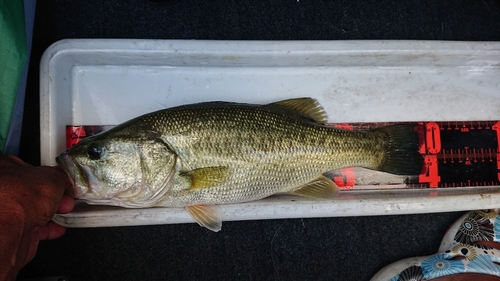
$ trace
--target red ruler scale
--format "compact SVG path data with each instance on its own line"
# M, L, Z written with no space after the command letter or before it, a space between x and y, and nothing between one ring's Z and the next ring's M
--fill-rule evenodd
M458 121L456 122L414 122L400 123L396 122L382 123L365 123L329 124L336 128L365 131L379 127L395 124L414 124L420 138L419 151L424 156L424 165L421 173L417 176L409 176L404 178L404 188L437 188L487 186L500 186L500 121ZM353 168L347 168L332 173L331 177L342 189L356 189L358 176ZM374 182L374 186L385 184L394 185L398 182Z
M82 140L87 137L92 136L107 130L111 129L115 125L90 125L88 126L66 126L66 148L70 148L72 147Z
M425 160L420 175L396 176L365 169L350 167L326 173L342 190L357 189L428 188L442 188L488 186L500 186L500 121L460 121L458 122L403 122L327 124L338 129L365 131L384 126L396 124L413 124L419 135L419 151ZM66 140L67 148L71 147L87 136L91 136L114 127L110 125L104 126L66 126Z

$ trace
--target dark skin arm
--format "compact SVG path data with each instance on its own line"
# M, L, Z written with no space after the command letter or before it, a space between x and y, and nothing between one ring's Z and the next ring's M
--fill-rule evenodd
M66 229L50 221L54 213L68 213L74 208L74 199L64 194L65 190L71 185L67 176L59 167L34 167L13 156L7 155L0 155L0 280L15 280L19 270L29 262L35 255L40 240L54 239L63 235Z

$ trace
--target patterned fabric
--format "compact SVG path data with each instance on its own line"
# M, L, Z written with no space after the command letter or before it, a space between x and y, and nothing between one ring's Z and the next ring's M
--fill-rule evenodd
M425 278L422 272L422 267L416 266L411 266L403 271L398 275L398 279L395 279L395 281L421 281L425 280Z
M494 232L493 228L487 226L487 225L491 226L488 217L484 216L484 212L471 212L461 223L459 230L456 234L454 240L457 242L467 244L471 244L477 241L493 241L493 236ZM495 218L492 219L495 220Z
M465 273L477 273L491 275L500 277L500 250L474 243L480 241L500 241L500 215L494 210L483 210L481 211L471 211L464 216L457 222L457 226L451 228L457 233L448 233L443 240L443 244L445 251L429 257L424 258L413 265L394 275L389 281L423 281L454 274Z
M465 266L462 260L451 260L448 258L453 257L449 254L438 254L421 262L422 270L423 274L426 279L431 279L459 273L465 272Z

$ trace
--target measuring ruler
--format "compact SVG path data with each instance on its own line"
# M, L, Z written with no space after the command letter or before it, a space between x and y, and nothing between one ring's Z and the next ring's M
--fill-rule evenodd
M422 171L419 175L400 176L354 167L350 167L326 173L342 190L389 189L397 189L404 188L408 189L425 188L446 188L488 186L500 186L500 121L460 121L458 122L404 122L330 124L326 125L336 128L348 130L366 131L380 127L397 124L411 124L418 133L419 137L419 151L424 160ZM71 147L87 136L91 136L114 127L110 125L104 126L66 126L66 140L67 148Z

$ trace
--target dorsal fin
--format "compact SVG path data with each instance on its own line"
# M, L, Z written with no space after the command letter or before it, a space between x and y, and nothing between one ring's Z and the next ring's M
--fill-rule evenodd
M293 99L289 99L271 103L271 105L276 105L284 107L288 109L296 111L307 117L312 119L317 122L323 124L327 122L328 118L326 113L323 108L318 101L312 98L297 98Z

